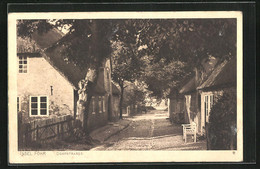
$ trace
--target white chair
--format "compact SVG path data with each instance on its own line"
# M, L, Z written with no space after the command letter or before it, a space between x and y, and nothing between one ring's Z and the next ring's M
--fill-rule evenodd
M183 130L183 140L184 138L186 144L187 141L187 135L192 135L194 138L194 142L196 142L196 124L197 123L193 122L190 124L182 124Z

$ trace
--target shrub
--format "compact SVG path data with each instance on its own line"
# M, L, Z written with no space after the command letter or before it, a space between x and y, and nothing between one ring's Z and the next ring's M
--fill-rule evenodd
M236 115L237 117L236 100L236 95L235 91L227 91L229 92L224 92L222 96L220 96L215 100L217 100L211 109L209 120L207 136L208 138L208 149L217 150L225 150L236 149L236 144L237 128L236 124L237 120Z

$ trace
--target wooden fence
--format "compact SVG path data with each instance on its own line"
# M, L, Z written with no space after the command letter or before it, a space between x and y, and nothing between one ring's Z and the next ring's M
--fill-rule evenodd
M34 143L41 144L50 141L58 139L62 139L67 136L68 136L71 131L73 130L73 126L74 120L72 116L68 115L64 116L47 119L42 119L38 120L28 123L22 123L20 119L18 122L18 127L19 125L18 132L18 144L19 148L28 147L29 147Z

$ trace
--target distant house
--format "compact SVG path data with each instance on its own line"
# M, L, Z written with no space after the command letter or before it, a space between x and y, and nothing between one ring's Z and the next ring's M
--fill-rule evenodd
M168 108L169 118L171 122L178 123L188 123L188 119L186 116L185 118L186 114L185 105L184 106L185 99L184 95L179 93L179 91L177 90L172 89L169 95L168 96Z
M200 103L199 100L199 94L197 90L196 89L196 78L195 76L191 78L188 83L184 85L180 91L180 94L183 94L185 99L184 99L185 121L186 123L190 123L194 122L197 124L199 124L200 117L198 112L200 111L199 108Z
M216 67L209 77L201 85L197 87L197 89L200 93L201 98L201 119L200 130L204 133L206 123L210 122L209 121L210 111L213 104L217 96L222 95L224 91L227 92L232 92L236 94L236 59L234 58L229 61L225 60L225 61L217 65Z
M31 38L24 38L18 37L17 42L17 65L18 69L17 84L17 91L18 95L17 100L17 108L18 112L24 112L23 114L25 121L32 121L36 119L49 118L54 116L69 115L73 116L75 118L81 119L82 115L77 114L77 102L79 97L78 92L79 87L78 85L81 80L85 78L88 68L81 69L74 64L65 60L61 51L65 48L60 42L62 41L75 38L71 35L64 35L54 28L48 32L40 34L34 33ZM114 117L112 102L113 101L112 90L110 61L108 58L99 70L99 74L97 84L94 89L90 107L90 113L88 125L89 130L105 125L109 119Z

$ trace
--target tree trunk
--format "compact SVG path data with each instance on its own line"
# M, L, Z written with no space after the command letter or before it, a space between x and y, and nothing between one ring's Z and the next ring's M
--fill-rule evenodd
M123 85L121 85L120 84L121 92L120 96L121 94L120 98L119 107L120 105L119 109L120 107L120 114L119 119L122 119L123 107L122 108L123 103L123 99L124 89Z
M85 109L84 110L84 114L83 125L83 129L86 135L89 135L88 125L88 121L90 110L89 112L90 107L91 99L93 95L91 95L88 91L87 96L87 100L84 104Z
M87 98L85 103L84 104L84 110L83 127L84 132L88 135L89 134L88 125L89 111L92 95L93 97L93 93L89 91L93 91L94 90L94 86L96 86L97 82L98 75L99 71L98 72L100 65L96 65L94 71L92 71L88 72L86 76L87 84L85 92L86 92ZM97 63L101 64L102 62L100 59L100 53L98 49L98 41L99 37L98 32L98 26L96 21L94 20L92 21L92 25L90 28L92 33L92 37L91 40L92 44L90 49L90 53L94 54L97 59Z
M85 134L88 135L89 133L88 126L89 110L91 102L91 99L93 95L93 92L95 85L96 87L98 74L97 70L91 70L87 72L86 79L80 81L79 85L79 89L78 94L79 92L78 110L79 119L82 123L82 127Z

